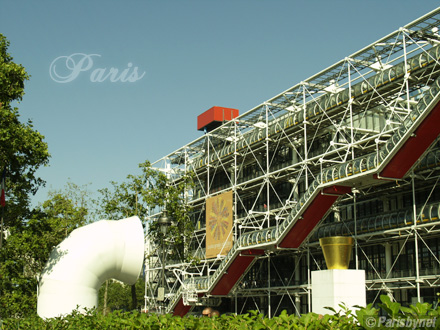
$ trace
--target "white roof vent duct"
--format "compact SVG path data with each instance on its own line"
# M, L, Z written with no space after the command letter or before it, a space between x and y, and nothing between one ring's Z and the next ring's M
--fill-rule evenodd
M144 232L140 219L136 216L118 221L102 220L74 230L70 235L53 250L42 274L39 286L37 310L38 315L43 318L50 318L69 314L79 306L79 310L95 308L98 304L98 291L101 285L108 279L115 279L130 284L135 283L141 271L144 258Z

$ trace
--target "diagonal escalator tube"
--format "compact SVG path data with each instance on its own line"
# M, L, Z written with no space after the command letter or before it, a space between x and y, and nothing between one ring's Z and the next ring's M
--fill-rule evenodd
M51 318L66 315L76 309L80 310L96 308L98 304L98 291L103 282L109 279L115 279L128 284L134 284L138 278L142 268L144 257L144 233L142 224L139 218L136 216L116 221L110 220L102 220L74 230L70 235L53 250L42 274L39 284L37 308L38 315L43 318Z

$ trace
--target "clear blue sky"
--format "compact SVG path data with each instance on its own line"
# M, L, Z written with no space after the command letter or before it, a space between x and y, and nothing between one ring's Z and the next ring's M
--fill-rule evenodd
M45 200L48 188L61 189L69 179L79 185L92 183L91 190L106 187L109 181L123 181L128 173L138 173L137 164L146 160L154 161L199 137L196 125L197 116L214 105L238 108L241 114L246 111L439 6L440 2L431 0L334 0L330 1L240 0L213 1L205 0L144 0L112 1L106 0L46 1L2 0L0 6L0 32L11 41L10 52L16 62L23 64L32 77L26 85L26 94L19 106L23 119L31 118L36 129L44 135L52 155L50 166L38 172L48 185L34 199L34 203ZM138 77L145 73L142 78L133 82L110 81L92 82L115 68L119 74L126 68L127 78L137 67ZM50 66L59 57L54 72L67 78L71 72L71 82L59 83L51 78ZM66 62L66 57L76 53L101 55L88 57L77 56ZM74 75L73 63L83 70Z

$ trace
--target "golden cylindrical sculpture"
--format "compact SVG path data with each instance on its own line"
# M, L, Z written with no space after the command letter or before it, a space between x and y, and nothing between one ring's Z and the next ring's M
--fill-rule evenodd
M353 238L344 236L336 236L332 237L327 237L318 239L323 250L324 256L328 269L348 269L350 260L353 243Z

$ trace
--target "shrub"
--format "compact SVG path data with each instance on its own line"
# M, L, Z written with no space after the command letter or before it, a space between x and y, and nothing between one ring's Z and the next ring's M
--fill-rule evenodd
M169 314L163 315L115 311L105 316L92 310L83 314L76 311L62 318L61 317L44 320L35 315L23 318L0 320L0 330L41 330L45 329L56 330L96 330L169 329L177 330L184 329L225 329L230 330L241 329L266 329L270 330L279 329L379 329L436 329L440 328L439 314L440 308L433 308L429 303L418 303L409 307L405 307L396 302L392 302L388 296L381 296L380 308L374 308L371 304L364 308L360 307L354 312L341 305L341 312L329 308L329 314L321 315L314 313L308 313L301 316L290 315L284 310L280 315L270 319L254 311L242 315L226 314L213 318L189 316L185 317L174 317Z

